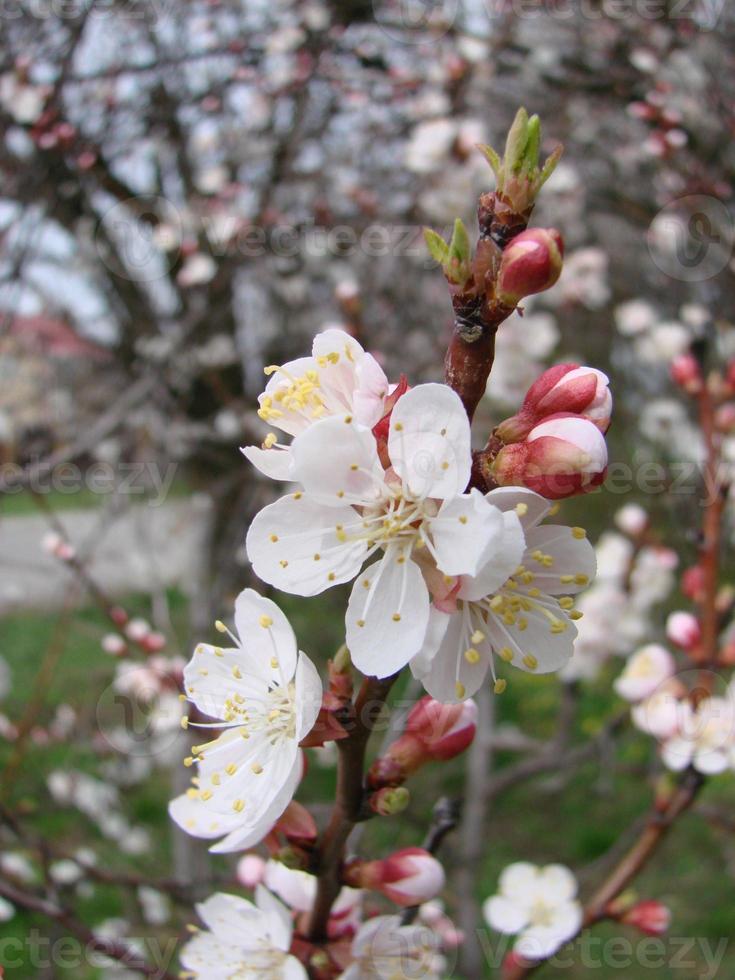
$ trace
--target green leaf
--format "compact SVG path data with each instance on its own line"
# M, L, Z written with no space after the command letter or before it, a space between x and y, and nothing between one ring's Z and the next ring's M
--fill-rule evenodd
M493 171L497 179L500 180L502 162L499 155L491 146L483 144L478 144L478 149L482 152Z
M522 168L526 172L531 173L537 170L538 166L541 135L541 129L539 115L533 115L529 120L527 130L527 141L524 153L524 158Z
M517 172L521 168L525 154L525 150L528 140L528 115L525 107L520 107L517 112L513 123L508 133L505 149L504 162L506 173Z
M562 144L559 144L546 160L541 170L537 184L539 190L554 171L563 153L564 148Z
M461 219L457 218L455 221L453 233L449 248L449 255L450 259L454 259L463 264L469 260L471 253L471 247L468 232Z
M437 262L443 266L446 262L449 256L450 248L441 236L437 232L427 227L423 229L424 238L431 256Z

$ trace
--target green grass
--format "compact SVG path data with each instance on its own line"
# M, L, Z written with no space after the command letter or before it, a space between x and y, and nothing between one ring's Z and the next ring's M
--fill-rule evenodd
M97 773L101 760L90 741L97 724L98 695L111 681L115 665L99 648L99 638L108 627L95 609L83 609L73 616L45 690L39 722L47 725L59 703L72 704L80 718L71 740L48 748L31 746L4 802L23 814L25 826L68 853L81 846L93 847L103 868L164 877L170 875L171 834L165 806L172 792L168 775L159 769L146 781L123 791L123 811L130 821L146 826L155 843L143 858L128 858L78 811L52 804L45 783L53 768ZM647 810L652 796L656 757L652 742L628 730L622 737L612 758L592 762L561 779L553 773L516 786L496 801L489 812L483 861L477 869L477 899L481 900L494 892L500 871L509 861L565 862L581 874L583 895L590 895L601 873L592 863L600 861L625 828ZM539 970L539 978L596 976L602 978L677 980L708 976L701 943L716 944L732 932L733 884L730 843L694 813L682 819L635 887L641 897L656 897L670 904L674 915L671 938L696 937L688 947L669 938L661 949L629 930L602 924L591 933L598 945L574 948L568 965ZM58 642L56 616L33 614L0 619L0 652L12 666L13 688L1 708L16 721L28 704L41 663ZM411 783L412 803L404 817L375 820L367 825L363 842L368 854L419 843L429 823L432 806L439 795L462 792L462 759L452 764L428 768ZM530 734L543 739L552 734L560 687L554 679L516 673L498 704L499 722L517 724ZM336 591L319 603L290 597L283 603L307 652L322 664L338 645L344 597ZM152 928L139 923L132 893L124 888L98 884L92 897L67 896L83 920L93 926L110 917L130 916L137 936L153 936L164 942L175 939L192 912L183 908L170 927ZM613 665L592 685L585 686L574 741L581 741L620 705L611 692ZM23 941L35 929L43 937L59 938L59 933L42 918L22 912L0 927L0 951L4 940ZM334 771L313 764L299 798L323 803L334 797ZM730 810L735 806L735 788L729 776L710 781L702 800ZM102 971L83 966L57 967L54 977L99 980ZM6 965L6 978L22 980L38 974L26 951L21 966ZM181 596L171 596L175 628L184 637L186 608ZM735 977L735 948L727 950L715 977ZM443 856L449 870L456 859L457 834L447 840ZM622 935L629 944L630 966L621 967L626 948L609 944ZM608 964L589 968L584 957L606 955ZM13 746L1 743L0 768L7 763ZM512 764L515 757L504 752L494 760L497 767ZM663 956L663 966L644 966L647 952L651 963ZM132 607L145 614L143 600L133 600ZM223 872L231 865L219 858L215 867ZM455 902L450 888L446 898L451 913ZM676 967L676 956L693 965ZM491 947L499 937L488 932Z

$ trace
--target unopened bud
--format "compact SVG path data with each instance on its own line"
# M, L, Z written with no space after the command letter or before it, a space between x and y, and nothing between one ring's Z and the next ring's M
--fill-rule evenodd
M563 242L559 232L554 229L541 229L535 228L526 230L515 237L503 251L497 282L496 293L498 300L508 307L514 307L523 298L546 290L555 284L561 273L563 261Z
M154 631L144 636L140 642L144 650L149 653L157 653L164 649L167 644L167 640L164 634Z
M391 816L396 815L404 811L408 806L410 802L410 793L404 786L392 787L387 786L380 789L371 795L369 799L370 808L379 815L384 816Z
M502 486L525 486L549 499L561 499L592 490L603 482L607 464L607 449L604 437L598 428L589 420L573 415L559 415L546 420L532 429L524 442L507 445L499 452L492 465L492 476Z
M705 585L705 572L701 565L695 565L688 568L682 573L681 580L681 590L684 596L695 602L700 601L704 595Z
M445 881L444 871L441 865L431 854L420 848L406 848L382 860L366 862L356 861L350 863L346 866L343 874L344 882L352 887L377 890L396 904L407 907L419 905L434 898L443 888Z
M266 861L259 855L254 853L250 853L245 855L237 862L236 874L237 880L246 888L253 889L263 881L266 865Z
M310 812L301 804L296 801L292 800L279 818L274 826L273 830L284 835L288 840L306 843L316 840L318 833L314 819Z
M151 631L151 626L147 621L141 618L136 618L129 621L125 627L125 633L130 640L137 643L143 642L147 637Z
M675 383L690 394L694 394L701 390L702 382L702 376L700 366L695 356L688 352L679 355L674 358L670 368L671 376Z
M104 652L113 656L122 656L127 650L127 645L125 641L119 634L107 634L102 638L101 645Z
M653 900L647 900L636 904L620 918L621 922L635 927L645 934L651 936L662 936L668 931L671 921L671 913L669 908L661 902Z
M545 371L528 390L520 410L517 414L501 423L496 430L496 435L506 443L516 442L525 438L534 426L550 416L562 413L571 413L589 419L604 433L609 426L612 409L612 398L609 388L609 379L604 373L596 369L571 363L558 365Z
M693 614L683 611L676 611L669 615L666 625L666 634L670 641L682 649L690 652L697 647L701 639L701 628L698 620Z

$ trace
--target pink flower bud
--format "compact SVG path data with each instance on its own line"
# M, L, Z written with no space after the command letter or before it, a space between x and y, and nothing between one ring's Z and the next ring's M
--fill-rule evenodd
M156 653L164 649L167 644L167 640L164 634L154 631L155 632L150 632L141 639L141 645L146 652L151 653Z
M318 832L313 816L304 806L293 799L274 826L273 831L280 833L290 841L309 842L316 840Z
M375 760L369 772L369 785L377 789L388 786L399 786L413 772L429 761L448 761L463 752L473 741L476 729L477 707L472 699L453 705L443 704L428 695L415 704L407 718L403 734L391 745L384 756Z
M702 381L702 377L699 363L692 353L687 352L678 355L673 360L670 368L671 376L675 383L689 393L695 393L701 389Z
M603 435L594 423L575 415L559 414L548 419L533 428L524 442L505 446L499 453L493 463L493 476L500 485L518 485L525 486L549 499L560 499L589 491L603 482L607 463L607 448Z
M703 567L697 564L684 570L681 577L681 591L686 597L695 602L700 601L704 594L705 584L705 576Z
M645 934L651 936L662 936L668 931L671 920L671 913L669 908L659 901L647 900L638 903L621 917L620 921L628 925L632 925Z
M140 643L145 640L148 635L151 631L151 626L147 621L141 618L136 618L129 621L125 628L125 632L128 638L133 642Z
M701 639L701 630L699 622L693 614L682 611L670 613L666 625L666 632L669 639L683 650L690 651L697 647Z
M443 888L445 881L444 871L441 864L428 852L420 848L408 848L397 852L383 860L367 862L355 861L346 866L343 874L344 882L352 887L372 889L378 891L395 903L407 907L419 905L434 898Z
M716 411L715 416L715 424L720 431L727 433L732 433L735 429L735 402L727 402L719 407Z
M534 426L550 416L562 413L571 413L589 419L604 433L609 426L612 408L612 398L609 388L609 379L604 373L596 369L571 363L558 365L544 372L529 389L519 412L499 425L495 433L505 442L516 442L525 438Z
M645 509L639 505L634 503L630 503L625 505L616 512L614 519L616 525L622 532L633 538L637 538L647 529L649 522L649 516Z
M525 231L513 238L503 252L497 282L497 297L506 306L513 307L524 297L544 291L555 284L561 272L563 259L563 242L559 232L554 229L544 229L534 228Z
M414 705L406 720L405 731L421 739L424 746L431 759L445 761L449 760L462 753L473 741L476 733L477 705L471 698L457 704L445 704L429 696L425 696Z
M246 888L253 889L263 881L266 867L266 862L262 857L254 853L248 853L243 856L237 864L236 873L237 880Z
M122 656L127 650L127 645L125 641L119 634L106 634L102 639L101 646L104 652L113 656Z

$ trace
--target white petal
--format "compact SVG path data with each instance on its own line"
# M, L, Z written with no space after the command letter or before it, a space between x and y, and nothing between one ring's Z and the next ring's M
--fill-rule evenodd
M297 644L293 630L286 616L272 600L262 597L254 589L244 589L237 598L235 605L235 622L237 631L246 655L254 661L267 666L268 676L283 677L290 680L293 676L296 668ZM270 668L272 658L277 658L278 668Z
M244 935L238 935L245 925L250 925L253 929L263 917L254 904L245 898L225 893L217 893L195 906L198 916L211 932L224 940L229 940L232 945L233 936L245 939Z
M505 648L511 652L513 665L528 672L542 674L558 670L568 662L572 654L577 631L572 621L568 619L558 607L554 606L550 611L555 618L566 624L565 631L552 634L549 619L539 610L534 609L521 613L516 619L516 625L509 625L504 622L501 616L490 613L487 624L487 632L495 650L499 651ZM528 662L524 660L529 654L536 660ZM525 629L520 628L525 623Z
M552 864L541 868L538 877L538 889L543 892L547 899L555 904L568 901L574 898L577 892L577 881L575 876L566 866L558 864Z
M386 677L401 669L420 649L426 633L429 615L429 598L428 591L418 566L396 546L391 546L382 558L364 571L356 580L351 593L346 615L346 639L355 667L368 676Z
M294 479L301 483L311 499L330 506L340 506L350 503L362 504L377 499L384 485L384 472L378 457L375 438L370 430L359 426L351 415L328 418L313 425L294 440L292 445Z
M585 588L594 578L596 570L596 558L594 549L586 538L575 538L575 529L560 525L545 525L528 530L526 534L526 552L522 562L535 576L533 585L552 595L574 594ZM553 562L548 566L538 562L531 556L538 551L551 556Z
M361 521L356 511L348 506L328 507L311 500L304 494L295 493L284 497L260 511L251 523L246 540L247 551L255 572L262 580L287 592L304 596L315 595L334 585L349 581L357 574L368 549L367 540L341 541L339 528L360 527Z
M519 515L523 529L527 530L541 522L551 509L551 503L537 493L526 488L509 486L497 488L486 495L489 502L505 512L514 511Z
M222 648L207 644L198 644L193 657L184 670L184 689L188 698L204 714L211 718L224 719L228 713L226 702L237 695L249 699L260 700L266 696L271 672L268 662L250 656L240 648Z
M411 661L411 671L416 678L421 679L430 670L432 662L441 646L448 628L452 619L451 615L441 611L432 605L430 609L427 631L420 651Z
M266 810L259 814L252 814L250 819L242 822L241 826L229 832L226 837L217 844L210 848L211 853L226 853L243 850L256 845L266 836L291 801L301 778L303 770L303 765L299 754L287 779Z
M680 771L686 768L690 763L694 755L694 744L691 740L675 736L664 743L661 750L662 759L667 768L676 771Z
M505 868L501 874L499 884L499 892L504 896L514 901L523 903L532 901L532 894L535 888L538 877L538 867L530 862L515 862Z
M292 481L293 461L291 447L273 447L267 450L257 446L249 446L241 449L244 456L262 473L269 478L282 481Z
M198 799L191 799L185 793L170 801L168 808L169 816L180 828L193 836L204 839L214 839L231 830L236 823L234 819L224 822L212 816Z
M357 370L357 378L358 386L354 393L353 407L356 420L361 424L371 428L380 420L384 413L384 402L390 388L384 371L372 355L365 353L359 363Z
M466 413L457 394L444 384L423 384L412 389L399 399L391 415L388 449L393 467L414 496L447 498L464 491L469 480L471 468L470 429Z
M192 937L181 949L179 956L181 965L185 970L190 971L201 980L229 980L237 966L239 957L237 949L233 947L231 938L226 940L219 939L209 932L199 932Z
M286 906L281 902L261 884L256 886L255 895L256 904L259 910L267 916L268 934L273 946L285 952L290 949L293 925L290 913Z
M447 575L475 575L486 558L500 550L503 541L504 529L503 515L497 508L493 507L476 488L468 494L462 494L445 501L435 518L431 520L430 529L439 569Z
M426 690L431 696L444 703L458 703L476 692L484 681L488 671L490 660L490 648L486 642L473 644L470 638L474 631L473 625L468 616L458 612L450 616L432 611L432 617L439 616L449 620L440 645L431 662L429 668L421 677L421 682ZM477 653L477 662L469 662L464 653L471 649Z
M693 766L701 773L711 775L722 773L729 767L729 762L728 757L725 751L721 749L712 749L708 748L696 752L693 759Z
M291 385L293 378L301 378L309 371L315 371L317 366L313 357L301 357L292 361L284 363L279 371L274 372L270 377L263 394L259 396L259 403L262 409L264 402L272 401L272 408L278 415L268 419L268 424L280 429L288 434L295 435L310 425L318 416L313 414L313 408L309 407L302 409L288 409L277 399L277 391L282 390L287 390Z
M300 653L295 676L295 684L298 714L297 729L297 741L301 741L313 728L321 708L323 691L322 683L318 672L314 664L304 653Z
M487 924L501 933L510 934L515 934L524 928L528 922L528 916L526 908L501 895L496 895L487 899L483 905L483 915Z
M285 961L282 967L282 980L308 980L308 975L304 967L295 957L290 955Z
M502 534L495 550L487 559L474 576L463 578L459 593L460 597L467 600L478 600L490 595L506 582L521 562L525 547L525 540L520 520L515 512L511 511L503 514L504 520Z

